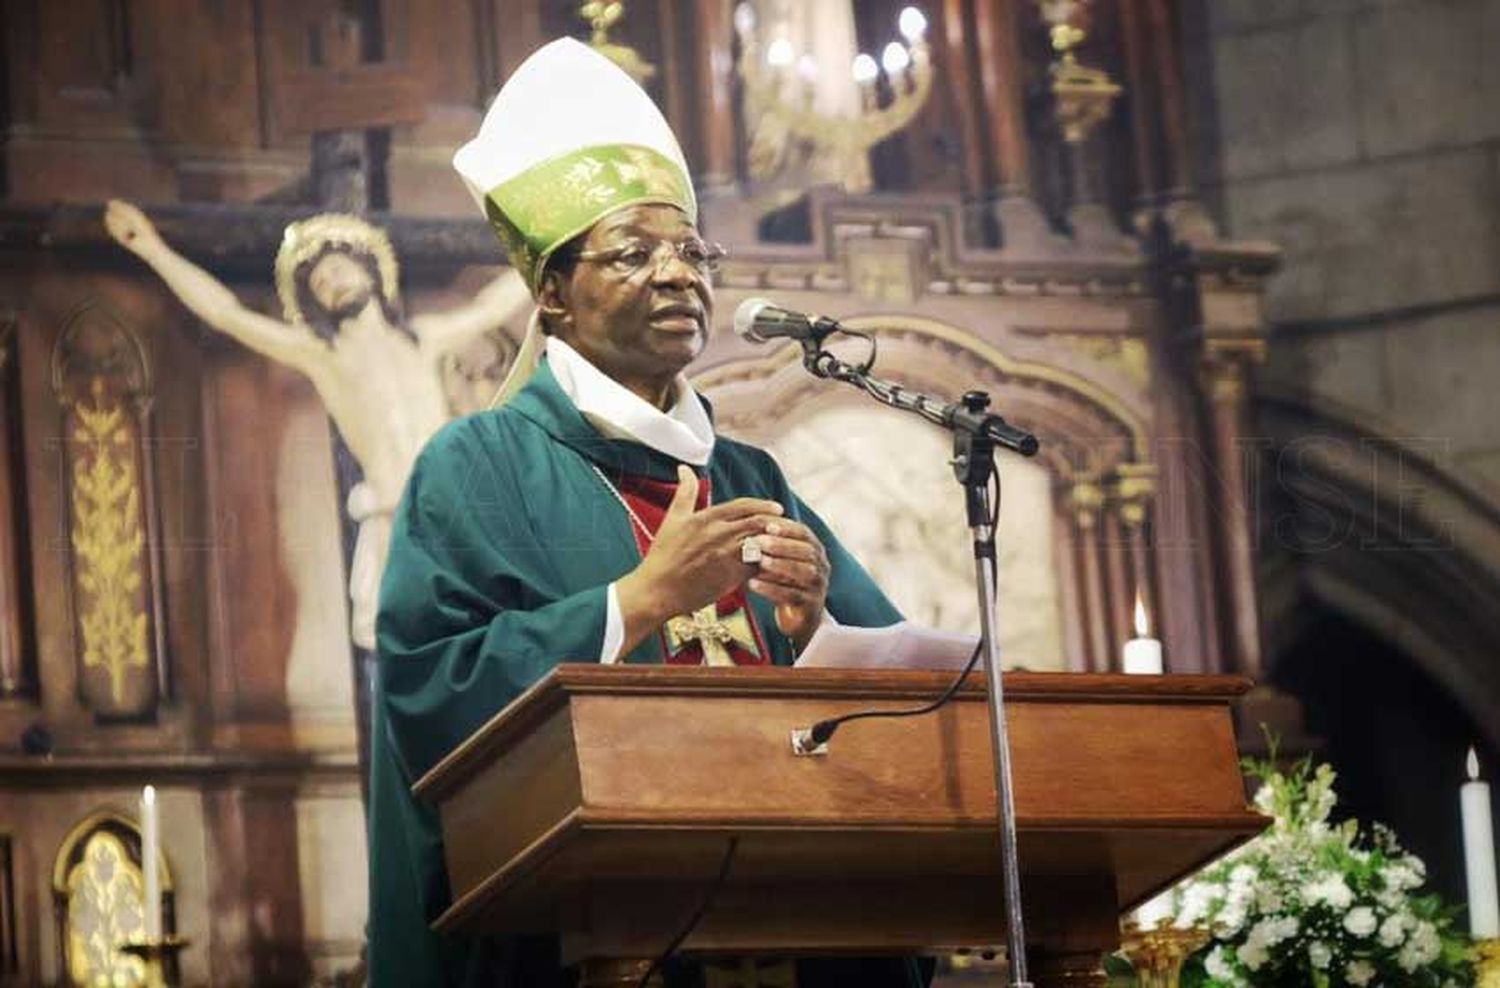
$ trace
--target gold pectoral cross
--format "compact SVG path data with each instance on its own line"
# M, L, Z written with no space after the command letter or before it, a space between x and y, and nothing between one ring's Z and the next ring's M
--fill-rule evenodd
M723 617L718 615L716 605L712 603L689 615L680 615L669 620L664 629L669 654L676 656L689 642L697 640L703 648L705 666L731 666L735 664L727 647L730 643L738 644L759 659L760 653L747 611L743 607Z

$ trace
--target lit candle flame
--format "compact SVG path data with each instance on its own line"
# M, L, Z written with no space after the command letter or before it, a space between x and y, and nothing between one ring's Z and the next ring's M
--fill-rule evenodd
M1468 750L1466 763L1468 778L1472 781L1479 781L1479 764L1475 748L1471 745Z
M1149 634L1149 626L1145 608L1140 594L1138 591L1135 598L1134 613L1134 630L1138 638L1147 638Z
M153 785L145 785L143 792L143 800L146 805L154 805L156 801L156 792Z

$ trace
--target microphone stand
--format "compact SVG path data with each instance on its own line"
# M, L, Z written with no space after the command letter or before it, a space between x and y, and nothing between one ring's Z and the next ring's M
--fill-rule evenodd
M1005 899L1009 988L1033 988L1028 975L1018 859L1016 818L996 619L996 538L988 485L993 476L998 489L999 477L994 468L994 453L997 445L1031 457L1040 447L1035 437L1006 423L1002 417L986 411L990 396L980 391L968 391L959 403L946 403L868 374L869 366L850 365L821 348L821 336L802 340L804 367L816 377L850 383L890 407L912 412L953 432L954 440L953 472L965 491L967 518L972 534L981 629L981 644L987 676L990 732L993 753Z

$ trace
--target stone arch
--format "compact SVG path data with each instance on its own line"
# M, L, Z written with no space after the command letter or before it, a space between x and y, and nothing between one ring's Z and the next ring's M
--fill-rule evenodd
M1500 508L1411 443L1383 435L1343 410L1277 395L1265 395L1259 402L1260 419L1273 443L1274 469L1267 471L1271 514L1262 526L1262 561L1268 653L1273 673L1278 653L1296 633L1299 607L1310 601L1341 615L1411 657L1484 732L1491 749L1500 749L1500 652Z

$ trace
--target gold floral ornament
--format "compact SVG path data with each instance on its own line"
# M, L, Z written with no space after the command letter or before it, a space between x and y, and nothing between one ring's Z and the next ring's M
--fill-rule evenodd
M67 944L68 976L71 984L115 988L148 988L158 983L144 961L119 951L121 943L144 934L144 894L142 873L129 856L121 840L109 832L99 831L89 838L81 859L67 875Z
M591 0L579 7L579 16L589 22L591 29L590 46L616 64L636 82L643 85L656 75L656 68L632 48L612 41L608 36L609 31L625 16L624 3L619 0Z
M375 258L381 282L381 290L387 302L394 305L398 295L398 266L394 250L387 234L381 229L354 215L339 213L324 213L287 225L275 263L275 282L286 319L294 324L304 324L306 320L299 303L295 278L297 270L302 264L315 258L328 246L340 247Z
M79 616L84 668L102 667L108 674L111 696L117 704L124 700L125 678L130 669L145 669L148 664L148 615L141 598L145 536L140 524L139 492L131 432L122 402L106 402L102 380L92 381L92 405L81 401L75 405L77 426L72 438L81 448L73 463L73 547L77 563L75 580L84 597Z

